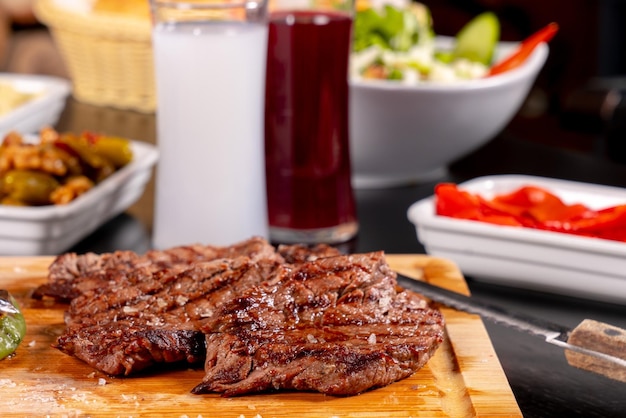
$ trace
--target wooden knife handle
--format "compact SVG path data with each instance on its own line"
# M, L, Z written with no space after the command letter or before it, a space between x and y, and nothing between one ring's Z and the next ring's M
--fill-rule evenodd
M589 319L585 319L571 332L568 339L568 343L610 355L622 359L626 360L626 330L607 324ZM619 381L626 382L626 368L606 360L565 349L565 353L568 363L575 367L595 372Z

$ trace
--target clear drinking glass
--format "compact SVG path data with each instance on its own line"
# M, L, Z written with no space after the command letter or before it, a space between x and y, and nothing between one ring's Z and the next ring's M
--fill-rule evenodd
M267 193L270 236L273 242L336 243L348 240L356 235L358 226L353 191L351 185L351 169L349 148L348 91L348 66L354 5L353 0L278 0L270 5L269 30L267 62L265 132Z
M268 237L263 135L264 95L267 42L267 9L265 1L191 0L150 0L153 18L153 44L157 98L157 140L160 156L156 172L154 246L160 248L199 242L225 246L255 236Z

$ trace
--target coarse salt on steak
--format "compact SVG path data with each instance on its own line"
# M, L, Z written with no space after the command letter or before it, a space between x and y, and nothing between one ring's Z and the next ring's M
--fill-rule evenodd
M205 378L193 389L194 393L216 392L229 396L283 389L317 391L332 395L352 395L408 377L425 364L443 340L444 318L419 295L399 288L382 252L345 255L328 246L281 245L276 249L263 239L254 238L229 247L187 246L140 255L128 252L59 256L50 268L49 284L41 287L37 297L49 296L70 301L66 316L66 329L56 342L57 348L84 361L96 369L112 375L129 375L161 363L205 363Z
M205 357L204 339L197 326L197 320L211 315L222 300L272 276L272 270L278 265L270 260L254 261L244 256L231 259L222 259L198 263L174 275L154 273L145 277L131 286L113 281L106 291L93 291L85 293L73 299L66 314L66 328L63 334L57 338L56 347L62 351L78 358L97 369L111 375L130 375L159 363L184 361L188 363L202 362Z
M323 245L310 248L299 245L281 246L277 252L265 239L253 238L229 247L189 246L151 252L145 256L124 252L105 254L98 256L93 254L60 256L51 267L49 287L42 286L42 294L54 297L72 295L65 319L67 326L63 334L57 338L55 347L82 360L93 367L110 375L130 375L162 362L179 362L196 363L205 360L204 338L195 321L210 315L221 302L273 276L273 269L285 262L283 255L293 262L338 254L336 249Z
M293 266L280 266L275 278L255 286L223 303L216 314L204 320L201 329L206 335L207 355L203 382L193 389L193 393L221 392L225 397L279 389L317 391L331 395L354 395L410 376L425 364L443 340L444 321L439 311L429 307L426 300L413 292L397 290L395 276L386 263L382 252L323 258Z
M141 255L131 251L119 251L101 254L89 253L84 254L66 253L58 256L49 267L48 282L36 289L33 298L51 297L59 300L68 301L88 291L107 291L110 281L118 281L126 286L133 285L135 281L141 281L148 275L161 271L175 273L185 270L195 263L225 258L232 258L244 255L254 260L272 258L283 261L272 245L261 237L253 237L230 246L193 245L172 247L164 250L153 250Z

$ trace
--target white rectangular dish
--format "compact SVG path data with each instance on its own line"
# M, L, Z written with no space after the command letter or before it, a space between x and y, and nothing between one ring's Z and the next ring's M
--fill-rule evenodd
M67 80L58 77L34 75L27 75L7 73L0 73L0 84L10 85L15 90L22 93L35 94L36 96L0 116L0 138L10 131L16 131L23 134L36 133L43 127L47 125L54 126L65 106L66 100L71 92L71 83Z
M415 202L408 210L408 218L415 225L418 239L429 254L454 260L465 275L475 280L589 299L622 304L626 302L626 243L527 228L504 226L435 215L435 196ZM490 198L496 195L512 191L524 185L532 185L542 187L554 193L566 203L583 203L594 210L626 203L626 189L539 177L518 175L498 175L477 178L458 185L461 189Z
M56 255L66 250L116 215L124 211L141 197L152 174L152 169L158 158L158 152L155 146L144 142L132 141L133 160L90 190L66 205L53 205L34 207L23 207L0 205L0 255Z

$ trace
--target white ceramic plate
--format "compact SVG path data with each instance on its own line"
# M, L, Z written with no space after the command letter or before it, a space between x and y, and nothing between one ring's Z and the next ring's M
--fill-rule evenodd
M546 231L496 225L435 215L434 196L415 202L408 210L409 220L415 225L418 239L424 246L428 254L448 258L456 263L464 274L476 280L614 303L626 303L626 243ZM488 197L512 191L524 185L533 185L543 187L553 192L567 203L582 203L594 209L626 203L626 189L539 177L515 175L502 175L477 178L459 185L462 189Z
M35 207L20 207L0 205L0 255L53 255L63 252L92 232L108 220L125 210L140 198L152 174L152 169L158 158L157 148L145 142L132 141L133 160L92 189L66 205L54 205Z
M56 77L47 76L0 73L0 83L8 83L20 92L38 94L36 97L24 103L7 113L0 116L0 139L8 132L14 130L23 134L36 133L43 127L47 125L54 125L57 121L65 106L66 99L71 92L71 83L67 80Z

